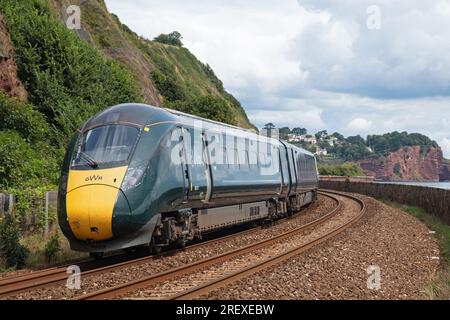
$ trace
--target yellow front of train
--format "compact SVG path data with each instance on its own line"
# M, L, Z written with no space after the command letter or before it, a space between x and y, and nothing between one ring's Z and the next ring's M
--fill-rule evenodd
M67 168L67 174L63 174L60 192L60 199L63 204L58 208L61 227L66 236L74 243L100 243L117 237L126 232L130 226L131 209L124 193L125 188L135 180L136 170L129 170L129 162L135 145L142 129L138 125L115 123L102 123L94 127L82 131L79 135L71 153L71 159L65 160Z
M71 229L75 237L80 240L93 240L98 241L111 239L113 236L112 224L114 207L119 194L121 185L128 167L126 166L113 167L115 168L92 170L77 170L73 169L69 172L66 201L67 218Z

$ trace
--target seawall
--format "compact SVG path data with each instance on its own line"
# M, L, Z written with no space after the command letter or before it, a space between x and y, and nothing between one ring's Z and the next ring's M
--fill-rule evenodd
M319 184L320 188L347 192L358 193L380 199L386 199L403 204L421 207L430 214L438 216L446 223L450 225L450 190L418 186L401 185L378 183L354 181L342 178L339 180L325 180L321 179Z

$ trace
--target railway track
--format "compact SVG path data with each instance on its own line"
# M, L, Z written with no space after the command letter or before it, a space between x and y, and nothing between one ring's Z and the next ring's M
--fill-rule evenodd
M27 274L14 276L6 278L0 280L0 298L2 298L23 292L33 290L63 283L67 280L69 274L67 274L67 268L70 264L60 266L37 271ZM88 260L82 261L78 265L81 271L81 276L92 276L115 270L133 265L137 265L146 263L151 260L158 259L165 256L173 255L178 250L171 250L156 256L145 256L133 259L127 258L123 255L119 257L110 257L105 260ZM252 232L258 228L254 228L219 238L203 242L190 245L184 250L192 250L200 246L207 245L227 240L234 237ZM118 260L125 260L121 262L115 262Z
M91 259L75 261L70 264L65 264L46 269L40 270L25 274L0 279L0 299L17 294L38 289L65 283L69 275L67 272L67 267L74 264L79 265L81 272L81 276L93 276L116 270L134 265L144 264L150 261L175 254L178 250L171 250L156 256L140 256L137 254L131 255L120 255L108 257L102 260L93 260ZM186 251L193 250L200 247L227 241L227 240L255 232L262 227L258 226L250 229L211 240L198 243L192 244L185 248ZM286 219L280 219L278 222L279 223Z
M283 261L303 252L339 234L360 220L366 210L365 204L359 198L336 192L328 191L322 194L334 198L338 204L332 211L318 219L309 223L278 235L210 258L205 259L163 272L119 285L76 297L75 300L89 300L112 299L119 297L123 297L132 293L131 298L138 299L193 299L225 286L228 284ZM324 233L312 238L307 236L298 237L307 231L321 225L326 229ZM326 228L326 223L339 214L340 223L336 226ZM347 214L346 209L351 212Z

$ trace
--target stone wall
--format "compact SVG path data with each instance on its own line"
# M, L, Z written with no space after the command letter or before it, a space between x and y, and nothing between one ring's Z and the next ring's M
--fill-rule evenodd
M441 189L417 186L400 185L380 183L354 182L348 180L344 181L325 181L321 180L319 184L321 189L329 189L362 194L380 199L386 199L403 204L416 206L422 208L429 213L437 216L450 225L450 190Z

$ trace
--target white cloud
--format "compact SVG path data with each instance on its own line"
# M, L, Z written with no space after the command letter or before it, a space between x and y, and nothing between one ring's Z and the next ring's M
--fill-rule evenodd
M361 132L365 132L369 130L371 128L372 124L372 122L363 118L355 118L348 123L347 128L353 131Z
M446 156L450 157L448 142L450 134L450 38L447 33L450 28L450 4L444 0L339 0L287 0L282 2L274 0L224 1L188 0L136 0L132 1L106 0L109 9L118 15L120 19L139 34L151 39L159 34L179 30L182 34L184 43L201 61L208 62L223 81L226 88L242 102L252 122L259 127L270 121L279 126L303 126L311 130L324 129L341 132L346 135L383 133L396 130L423 133L438 141L444 149ZM381 7L381 30L368 30L366 26L367 7L374 4Z
M321 116L323 111L317 108L313 108L309 110L299 108L296 110L270 110L250 111L249 116L252 120L256 124L260 127L267 123L271 122L275 124L279 124L283 123L284 126L297 127L306 127L317 130L325 128L325 124L323 121Z

